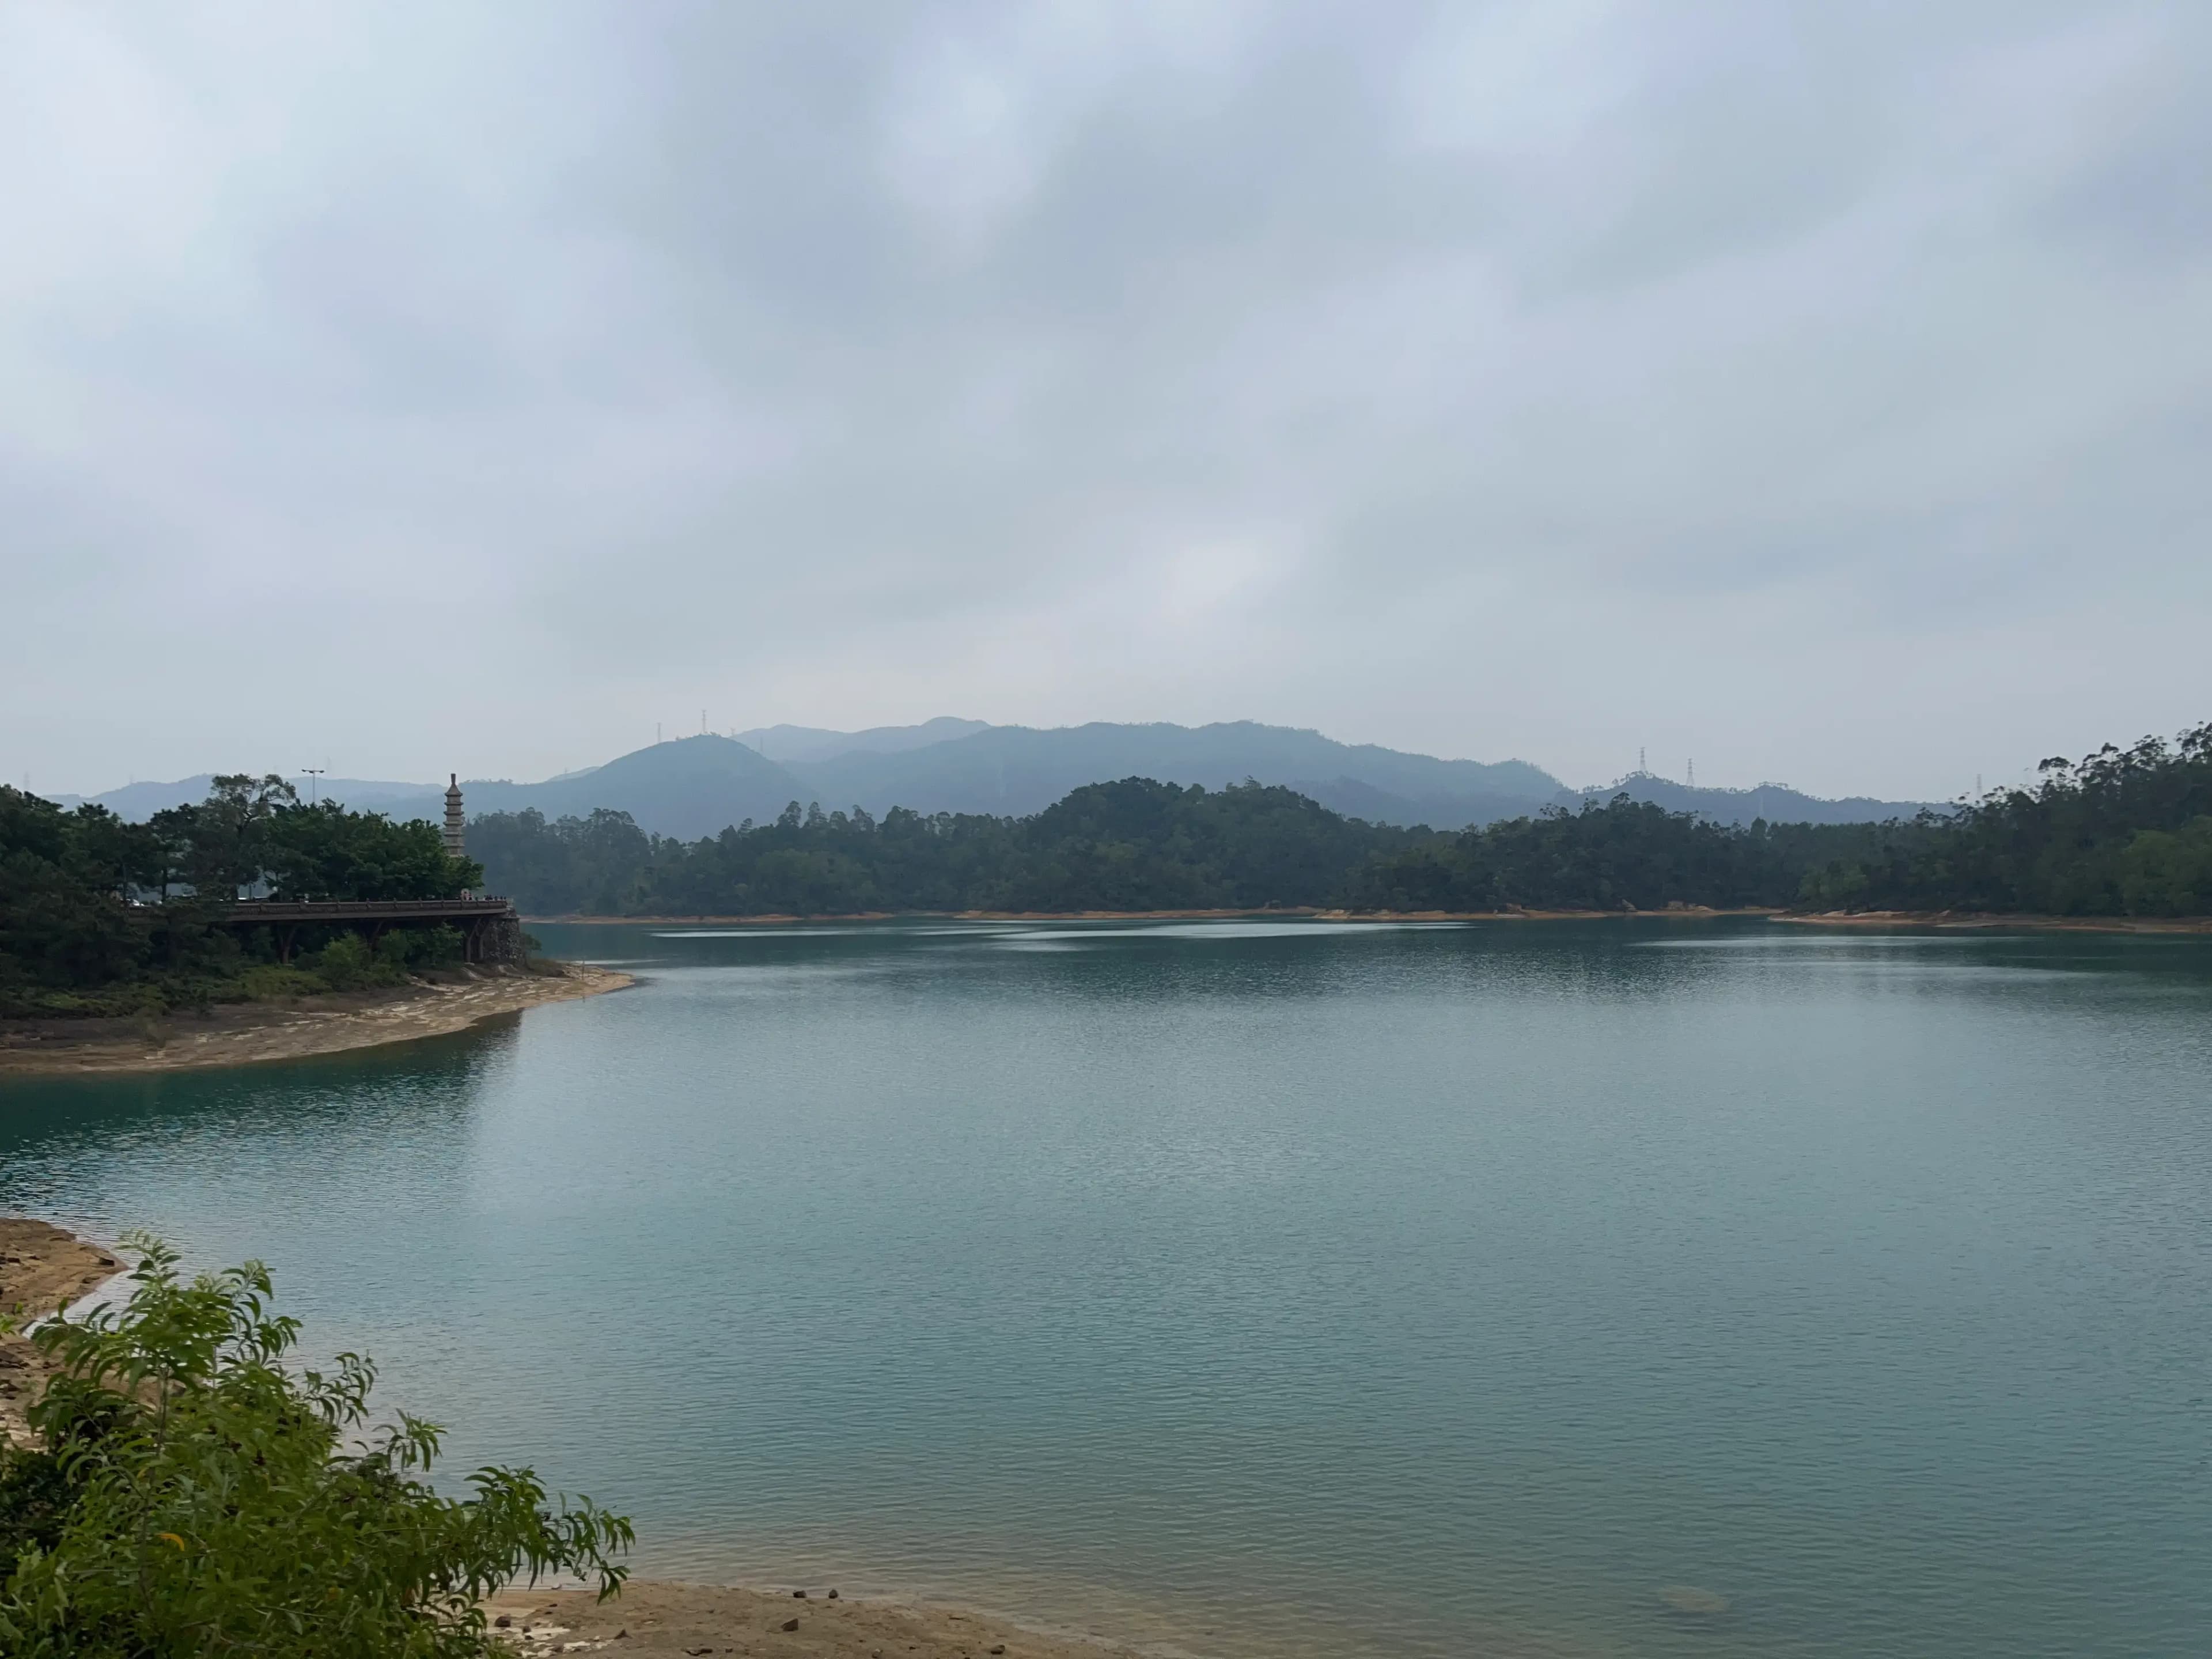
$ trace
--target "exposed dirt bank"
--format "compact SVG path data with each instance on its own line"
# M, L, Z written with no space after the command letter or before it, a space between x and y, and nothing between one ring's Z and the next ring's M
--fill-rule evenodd
M2002 915L1947 912L1870 911L1809 914L1776 913L1773 921L1811 926L1878 927L1918 927L1956 930L1998 930L2008 929L2110 933L2197 935L2212 934L2212 917L2169 918L2130 917L2067 917L2037 915Z
M1452 921L1521 921L1623 920L1698 920L1723 916L1767 916L1773 913L1765 908L1724 908L1680 904L1653 910L1614 909L1611 910L1538 909L1517 908L1485 911L1401 911L1323 910L1314 913L1319 920L1357 922Z
M1312 917L1322 914L1313 908L1279 908L1255 909L1204 909L1040 911L881 912L808 915L532 915L522 918L528 924L610 926L701 925L772 927L804 924L875 922L898 921L1030 921L1200 920L1255 920Z
M968 1611L870 1600L829 1599L826 1589L811 1589L803 1600L784 1593L659 1583L632 1583L613 1601L599 1605L589 1592L512 1591L493 1598L487 1608L511 1623L495 1632L527 1659L606 1648L611 1659L701 1659L701 1656L763 1656L769 1659L1102 1659L1131 1650L1075 1638L1042 1635Z
M216 1006L205 1015L173 1014L156 1020L53 1020L0 1022L0 1076L171 1071L287 1060L454 1033L484 1019L547 1003L620 989L634 982L629 975L581 965L541 963L530 971L478 972L460 981L270 1003Z
M1717 909L1700 906L1678 906L1651 911L1605 910L1367 911L1299 907L1238 909L917 912L750 915L534 915L523 918L527 923L602 926L657 926L775 927L900 921L1112 921L1310 919L1336 921L1615 920L1633 916L1691 919L1725 915L1767 915L1768 908Z
M46 1222L0 1216L0 1318L19 1328L14 1333L0 1333L0 1438L24 1443L30 1439L23 1415L43 1392L48 1374L45 1361L19 1328L80 1297L125 1268L118 1257Z

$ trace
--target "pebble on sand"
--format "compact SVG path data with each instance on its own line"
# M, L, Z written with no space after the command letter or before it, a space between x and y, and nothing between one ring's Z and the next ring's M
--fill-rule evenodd
M1662 1588L1657 1593L1659 1599L1671 1612L1700 1617L1714 1616L1725 1613L1729 1607L1729 1599L1715 1592L1694 1586L1676 1585Z
M799 1627L799 1620L795 1618L784 1621L781 1627L785 1632L794 1632Z

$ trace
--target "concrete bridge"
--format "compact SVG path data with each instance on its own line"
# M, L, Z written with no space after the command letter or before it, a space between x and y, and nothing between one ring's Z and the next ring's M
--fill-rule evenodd
M342 927L361 934L372 945L390 928L453 926L464 935L465 960L472 963L520 962L523 957L522 929L512 900L499 896L434 900L299 902L269 900L241 901L231 906L227 925L240 930L270 927L279 960L289 962L294 942L301 927Z

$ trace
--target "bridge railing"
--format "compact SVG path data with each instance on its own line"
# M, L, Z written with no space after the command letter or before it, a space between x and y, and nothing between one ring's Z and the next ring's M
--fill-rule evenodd
M512 900L500 895L466 899L379 901L300 901L252 900L237 902L228 910L231 922L378 920L422 920L497 916L514 914Z

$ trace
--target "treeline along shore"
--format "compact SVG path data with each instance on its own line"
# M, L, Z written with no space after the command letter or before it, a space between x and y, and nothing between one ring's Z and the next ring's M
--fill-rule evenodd
M1027 915L1331 909L1371 913L1618 912L1684 906L1723 909L1944 911L2085 917L2184 917L2212 914L2212 723L2167 741L2152 738L2072 762L2045 761L2038 782L1941 812L1874 824L1723 823L1620 798L1453 833L1374 824L1338 814L1289 789L1249 783L1211 791L1134 778L1085 787L1029 817L823 810L794 802L777 818L690 842L648 835L619 811L549 820L536 811L483 816L471 823L471 846L495 886L533 915L658 917L983 912Z
M461 941L447 928L393 933L373 944L340 930L291 948L235 926L230 912L241 891L306 901L444 898L489 885L535 915L668 917L994 912L1034 915L1334 909L1367 914L1662 911L1672 907L1863 913L1881 911L2160 918L2212 916L2212 722L2179 735L2043 763L2038 781L1947 811L1873 824L1723 823L1621 797L1456 832L1378 825L1339 814L1288 788L1248 783L1212 790L1133 778L1080 787L1043 811L1019 817L800 807L693 842L650 836L613 811L549 821L536 811L481 816L469 826L470 859L448 854L434 824L300 801L280 778L224 775L205 801L132 824L95 805L70 810L0 787L0 1016L125 1015L399 985L454 969Z

